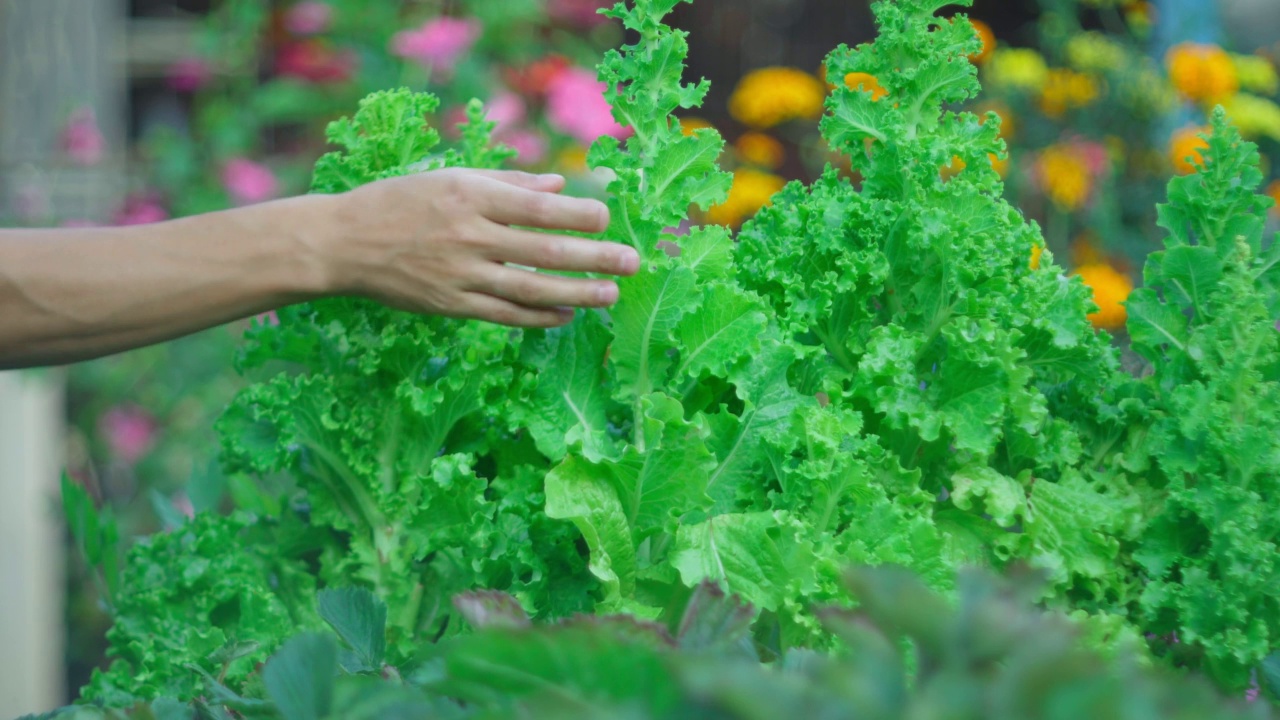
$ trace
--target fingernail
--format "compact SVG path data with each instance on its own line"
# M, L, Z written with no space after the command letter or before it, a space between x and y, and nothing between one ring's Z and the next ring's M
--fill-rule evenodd
M629 248L618 253L615 261L615 265L619 274L632 274L638 271L640 260L638 253L634 250Z
M539 177L545 180L551 180L560 181L565 180L563 176L557 173L542 173Z
M604 305L611 305L617 302L618 296L618 289L616 284L610 283L597 286L596 295L599 302Z

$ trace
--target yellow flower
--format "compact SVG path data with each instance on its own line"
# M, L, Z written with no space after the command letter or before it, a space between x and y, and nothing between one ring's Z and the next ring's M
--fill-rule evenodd
M1042 151L1037 162L1037 172L1040 180L1040 184L1046 195L1059 209L1069 212L1082 208L1092 192L1092 179L1086 159L1071 147L1059 144L1051 146Z
M739 225L769 203L772 196L784 187L786 180L773 174L749 168L743 168L735 172L733 183L727 200L707 211L706 220L711 223L732 226Z
M1197 171L1197 166L1204 162L1199 150L1208 148L1208 143L1200 136L1209 132L1209 128L1191 126L1175 131L1170 141L1170 159L1175 170L1181 174L1189 174Z
M1127 60L1124 47L1102 33L1090 31L1073 35L1066 45L1066 54L1069 64L1076 69L1087 72L1103 73L1123 67Z
M567 172L575 174L587 172L587 153L586 149L575 145L562 150L557 156L556 167L562 169Z
M1042 89L1039 101L1041 111L1050 118L1060 118L1066 111L1088 105L1095 100L1099 93L1098 85L1091 76L1068 69L1055 68L1049 71Z
M1031 270L1039 270L1044 249L1042 245L1034 245L1032 248L1029 266Z
M703 118L694 116L679 118L682 135L691 136L696 130L703 129L711 129L715 127L707 120Z
M767 169L776 169L783 161L785 157L785 150L782 144L776 139L764 133L751 131L745 133L739 137L735 144L735 148L740 158L746 162Z
M758 128L768 128L794 119L815 118L821 113L826 93L825 84L816 77L798 69L787 67L769 67L750 72L739 81L729 99L729 111L734 118L746 125Z
M1123 304L1133 289L1132 281L1125 275L1106 263L1096 263L1078 267L1075 274L1079 275L1086 286L1092 289L1094 303L1100 308L1087 317L1096 328L1112 330L1123 327L1127 318L1127 312Z
M994 51L986 66L990 85L997 88L1007 88L1025 91L1038 91L1046 81L1048 74L1048 69L1043 57L1033 49L1001 48Z
M1258 55L1231 55L1231 59L1234 64L1240 87L1244 90L1263 95L1273 95L1280 91L1280 79L1274 66L1268 58Z
M981 104L974 110L978 114L980 123L985 123L987 114L992 113L998 116L1000 122L999 137L1008 140L1014 136L1015 126L1011 111L1005 105L995 102L989 102Z
M854 90L861 90L871 93L873 101L877 101L889 93L879 82L878 79L867 73L855 72L846 74L844 81L847 87Z
M1238 92L1239 82L1236 67L1228 53L1216 45L1192 43L1182 43L1170 49L1165 58L1170 80L1179 92L1188 99L1206 104L1219 102Z
M970 18L972 24L983 44L981 50L975 54L967 56L969 60L976 65L982 65L990 58L996 47L997 42L994 33L989 25L979 20Z
M1003 180L1007 175L1009 161L1007 157L1003 158L995 153L988 153L989 160L993 168Z
M1280 106L1268 99L1249 94L1241 93L1230 98L1222 103L1229 117L1243 135L1248 138L1255 138L1264 136L1280 140Z

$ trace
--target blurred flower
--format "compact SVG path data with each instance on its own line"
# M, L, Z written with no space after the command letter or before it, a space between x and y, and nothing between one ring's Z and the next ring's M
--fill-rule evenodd
M265 166L245 158L233 158L224 165L221 177L223 186L237 205L246 205L262 202L276 197L279 192L279 183L274 173Z
M520 165L526 166L538 164L546 158L548 147L547 139L537 131L525 128L515 128L495 137L495 141L508 146L517 151L518 155L514 162Z
M528 64L522 68L509 67L504 69L503 73L507 84L516 91L525 95L538 96L545 94L550 83L562 72L570 66L569 60L562 55L552 54Z
M120 209L113 218L112 224L116 226L123 226L140 225L161 222L169 218L169 213L156 196L149 194L139 194L127 198Z
M969 19L982 42L982 48L975 54L968 56L968 59L976 65L984 64L991 56L995 49L997 43L994 33L989 25L980 20L971 18Z
M1136 36L1145 37L1150 31L1154 22L1155 12L1153 3L1143 0L1134 0L1124 4L1125 19Z
M1035 270L1039 270L1044 249L1042 245L1034 245L1032 248L1029 264L1030 269Z
M1127 320L1127 312L1122 304L1133 290L1132 281L1107 263L1097 263L1078 267L1075 272L1093 292L1093 300L1099 309L1087 317L1096 328L1111 330L1122 328Z
M571 146L559 152L555 160L555 167L571 173L584 173L588 171L587 162L587 153L586 149L580 146Z
M768 128L794 119L815 118L821 113L827 90L821 80L801 70L788 67L768 67L750 72L740 79L729 100L729 112L739 122L755 128Z
M284 25L286 30L294 35L305 36L321 34L327 31L331 25L333 14L333 8L326 2L318 0L304 0L295 4L288 9L284 17Z
M1009 161L1008 157L1001 158L997 153L988 153L988 157L992 167L1002 180L1007 177Z
M1096 99L1099 93L1098 85L1094 78L1086 74L1063 68L1055 68L1048 71L1039 99L1039 107L1046 116L1056 119L1062 117L1067 111L1089 105Z
M1269 137L1280 141L1280 106L1268 99L1251 94L1241 93L1225 100L1222 104L1230 119L1244 136L1248 138Z
M993 87L1014 89L1029 92L1039 91L1048 77L1048 67L1043 57L1036 50L1017 48L998 48L992 55L986 66L989 84Z
M1209 128L1190 126L1174 132L1170 144L1170 160L1176 171L1181 174L1189 174L1197 171L1197 166L1204 162L1199 150L1208 149L1208 143L1200 136L1209 132Z
M999 137L1008 141L1013 136L1016 128L1012 114L1008 107L998 102L988 102L975 107L974 111L979 117L979 121L985 124L988 113L994 113L999 119Z
M1037 158L1035 177L1042 191L1059 209L1070 212L1080 209L1089 199L1093 186L1091 169L1085 157L1071 144L1060 143L1045 148Z
M135 406L118 406L109 410L100 417L98 428L112 455L116 458L128 464L134 464L150 450L154 444L157 429L154 420L146 411Z
M707 120L703 118L694 116L683 117L678 119L680 124L682 134L686 136L692 136L696 130L703 129L714 129L714 126Z
M1068 41L1065 50L1068 63L1077 70L1095 73L1104 73L1118 69L1126 64L1128 54L1124 47L1103 33L1092 31L1074 34Z
M958 155L952 157L949 163L941 168L941 176L944 180L954 177L967 168L967 163Z
M1183 43L1170 48L1165 58L1171 83L1182 95L1191 100L1204 103L1216 103L1236 93L1239 88L1239 79L1230 55L1214 44Z
M482 27L478 20L442 16L431 19L415 30L401 31L394 36L391 42L393 54L406 59L414 60L430 70L451 76L457 62L482 35Z
M708 209L705 219L710 223L731 226L739 225L769 203L772 196L784 187L786 182L783 178L766 172L749 168L742 168L733 173L733 183L726 202Z
M1280 179L1271 182L1266 189L1266 194L1270 196L1274 202L1274 203L1270 210L1272 214L1280 215Z
M856 72L846 74L844 81L847 87L854 90L866 91L870 93L873 101L877 101L889 93L879 82L877 78L867 73Z
M1139 58L1136 70L1120 76L1117 80L1119 98L1134 117L1151 120L1172 109L1179 102L1178 94L1166 79L1158 65L1148 58Z
M201 89L213 79L213 69L207 62L199 58L191 57L179 60L170 65L167 72L169 87L179 93L193 93Z
M106 150L106 141L98 125L93 108L83 107L73 112L60 135L59 144L61 152L75 164L85 167L96 165L104 158Z
M193 504L189 496L184 492L178 491L170 499L173 507L178 513L189 520L194 518L195 512Z
M739 137L734 146L738 156L748 163L770 170L776 169L785 160L785 150L781 142L771 136L761 132L749 131Z
M609 22L610 18L600 14L599 10L613 5L612 0L547 0L547 15L554 20L582 26L591 27Z
M1280 80L1275 67L1269 59L1260 55L1231 55L1231 59L1235 67L1240 86L1244 90L1263 95L1273 95L1280 91Z
M284 42L277 51L275 59L275 72L281 76L294 78L315 83L334 83L348 81L354 72L355 56L351 51L345 50L340 52L333 49L331 44L320 38Z
M626 137L631 131L618 124L613 118L611 108L605 96L607 85L597 80L594 71L573 67L562 71L547 87L547 119L553 128L574 138L585 145L591 145L599 136Z

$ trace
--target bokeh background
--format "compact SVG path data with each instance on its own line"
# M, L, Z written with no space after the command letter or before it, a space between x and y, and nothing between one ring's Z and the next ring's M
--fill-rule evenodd
M519 151L518 167L563 172L579 194L600 194L603 183L585 165L586 147L601 134L618 134L592 69L602 51L623 41L622 28L597 14L599 0L0 0L0 226L134 225L249 204L307 191L311 164L325 149L323 128L372 90L400 85L434 91L444 100L435 124L451 129L468 98L485 99L500 140ZM1154 213L1169 177L1189 170L1208 111L1218 103L1267 156L1268 192L1280 199L1280 1L1266 0L977 0L971 11L986 45L976 57L985 91L973 108L999 115L1011 157L991 160L1005 177L1009 199L1042 226L1053 254L1094 289L1099 310L1091 319L1123 343L1124 299L1136 283L1144 256L1161 241ZM72 552L58 516L57 481L64 471L116 515L129 538L163 530L197 510L231 504L250 505L262 495L219 472L213 421L242 383L233 363L242 323L161 345L67 368L0 374L0 718L61 705L102 662L107 619L91 577ZM682 124L716 126L730 143L722 162L736 174L730 199L699 219L737 227L790 179L810 179L839 158L829 153L815 130L828 82L876 87L873 77L826 78L821 60L835 45L871 39L869 4L860 0L700 0L677 10L676 25L690 32L690 73L713 81L707 104Z

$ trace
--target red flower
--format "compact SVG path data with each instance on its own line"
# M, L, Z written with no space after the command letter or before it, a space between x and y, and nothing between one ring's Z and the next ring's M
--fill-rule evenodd
M335 51L330 44L318 38L285 42L278 50L275 59L275 70L278 75L285 77L291 77L314 83L336 83L348 81L354 72L355 56L351 51Z

